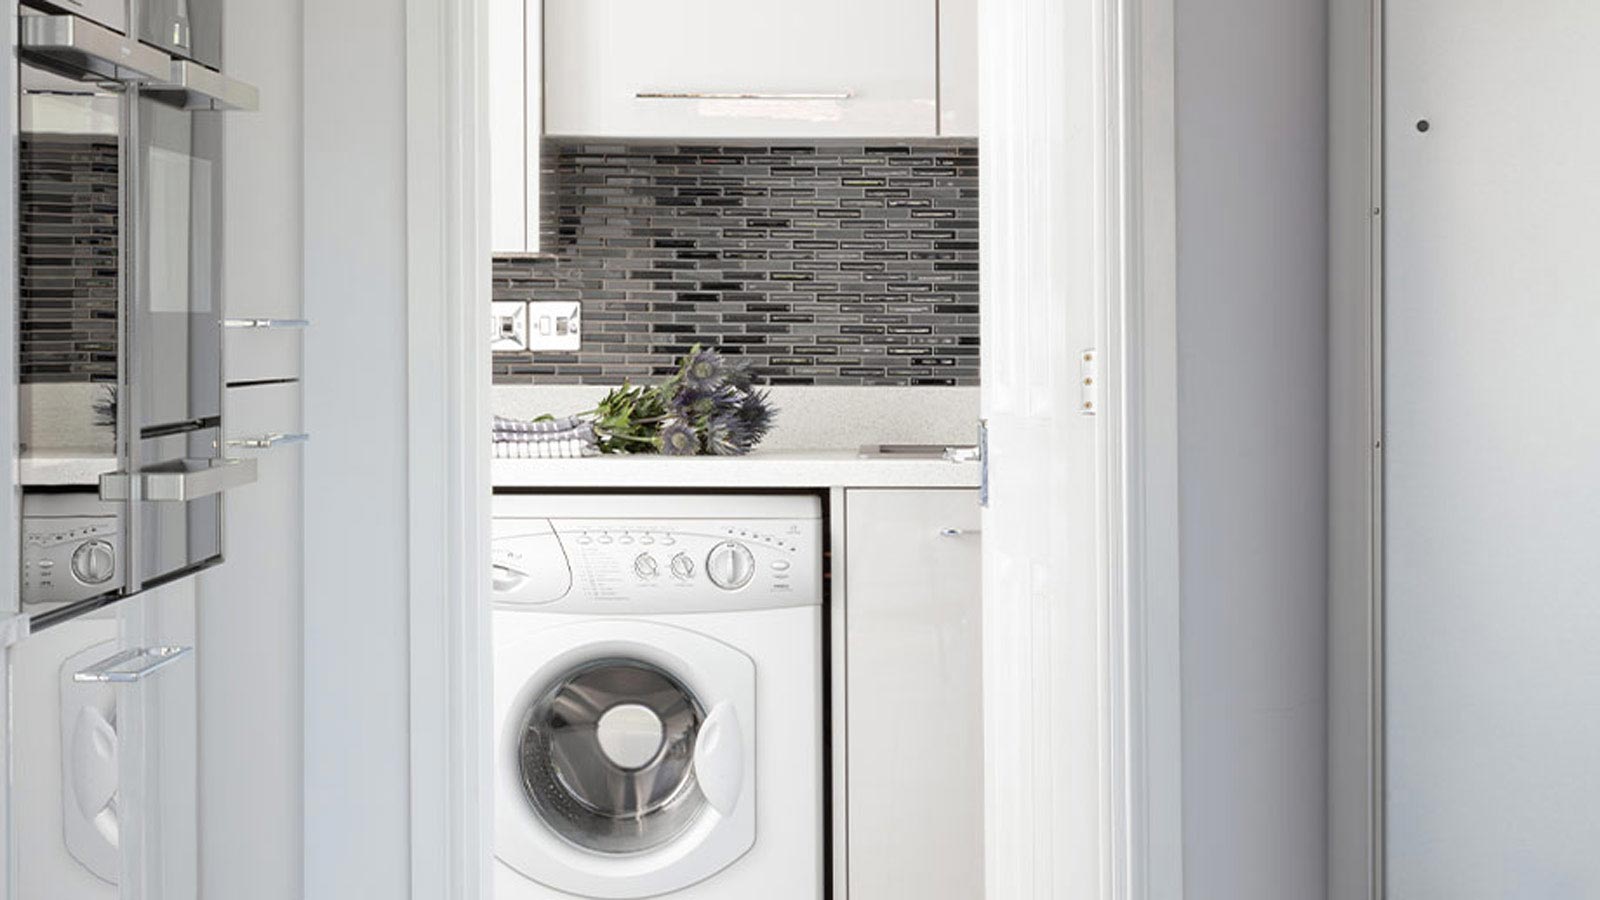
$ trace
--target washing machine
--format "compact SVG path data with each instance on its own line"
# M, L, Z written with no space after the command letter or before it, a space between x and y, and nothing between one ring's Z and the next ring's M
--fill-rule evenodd
M806 495L519 495L495 497L493 646L494 658L495 900L670 897L676 900L820 900L824 893L823 513L820 498Z

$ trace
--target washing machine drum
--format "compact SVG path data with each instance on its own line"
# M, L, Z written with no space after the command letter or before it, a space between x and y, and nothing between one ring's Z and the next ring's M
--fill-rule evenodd
M704 881L734 862L755 844L755 733L755 664L747 655L712 637L661 623L609 619L562 625L496 649L496 856L522 877L579 897L610 898L652 897Z
M700 702L673 676L653 665L631 659L594 662L562 678L529 709L519 744L518 759L525 796L545 823L563 838L583 848L603 853L637 853L671 842L689 826L707 803L696 782L693 760L695 742L706 713Z

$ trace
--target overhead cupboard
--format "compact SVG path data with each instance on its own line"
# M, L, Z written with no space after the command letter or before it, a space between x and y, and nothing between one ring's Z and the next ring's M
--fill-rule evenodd
M539 137L672 140L687 139L915 139L976 136L977 0L534 0L493 0L490 44L494 248L497 253L539 252Z

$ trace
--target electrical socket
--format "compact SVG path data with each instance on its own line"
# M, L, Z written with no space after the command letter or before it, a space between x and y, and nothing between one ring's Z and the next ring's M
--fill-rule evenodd
M491 350L497 352L522 351L529 349L528 334L528 304L524 302L498 301L492 303Z
M581 303L577 301L534 301L527 304L527 348L533 351L578 351L581 346Z

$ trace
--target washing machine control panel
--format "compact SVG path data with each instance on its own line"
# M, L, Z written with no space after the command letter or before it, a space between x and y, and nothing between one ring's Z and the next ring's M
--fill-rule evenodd
M550 519L540 528L521 528L522 535L497 538L495 552L497 599L507 603L540 595L539 609L564 612L649 614L707 612L818 605L822 598L822 536L820 519L784 520L648 520Z

